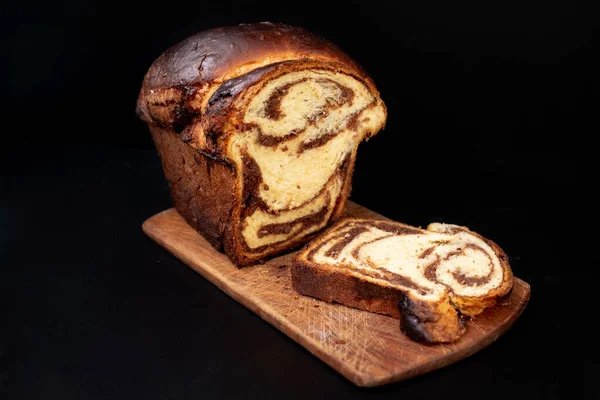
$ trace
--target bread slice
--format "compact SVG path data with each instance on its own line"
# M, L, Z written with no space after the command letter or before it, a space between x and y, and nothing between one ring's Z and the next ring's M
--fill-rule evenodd
M465 332L465 317L475 316L510 292L513 284L513 277L506 254L493 242L461 226L437 223L430 224L426 230L395 222L369 219L343 219L297 253L292 266L292 283L298 293L360 309L399 318L401 330L414 340L427 343L454 342Z
M175 206L181 215L214 246L223 250L237 266L251 265L305 243L309 238L339 216L350 191L352 174L359 143L375 135L386 123L386 109L373 82L363 69L333 43L303 29L280 24L260 23L212 29L193 35L169 49L154 62L146 75L137 103L137 114L148 124L162 161Z

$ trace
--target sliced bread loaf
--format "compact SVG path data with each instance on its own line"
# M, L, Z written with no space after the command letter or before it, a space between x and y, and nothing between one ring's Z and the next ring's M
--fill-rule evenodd
M402 331L414 340L427 343L454 342L465 332L465 317L475 316L510 292L513 284L513 277L506 254L495 243L461 226L436 223L430 224L426 230L395 222L367 219L346 219L339 222L310 243L296 255L292 269L293 286L300 294L398 318Z

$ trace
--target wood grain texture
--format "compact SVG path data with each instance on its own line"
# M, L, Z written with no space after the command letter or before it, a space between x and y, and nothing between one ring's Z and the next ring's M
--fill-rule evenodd
M321 301L298 295L291 286L290 266L293 253L276 258L262 265L239 269L232 264L226 256L213 249L205 239L192 229L174 209L168 209L146 220L143 225L143 231L155 241L236 300L276 327L355 384L361 386L377 386L406 379L448 365L472 354L493 342L513 324L525 308L530 296L530 285L516 277L513 291L505 301L486 311L468 323L467 333L454 344L426 346L412 341L402 334L396 319ZM347 202L345 213L349 216L379 218L385 218L355 203Z

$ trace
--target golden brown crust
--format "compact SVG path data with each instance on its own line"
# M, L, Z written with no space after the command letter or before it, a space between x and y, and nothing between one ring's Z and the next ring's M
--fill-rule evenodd
M368 80L368 75L347 55L331 42L302 28L281 24L264 22L255 24L243 24L236 26L220 27L200 32L187 38L168 49L153 63L144 80L143 89L147 91L175 87L188 87L211 82L228 80L260 67L271 64L289 60L309 59L340 63L353 69L355 73Z
M324 232L320 237L309 244L295 256L292 267L292 283L298 293L330 302L335 302L351 307L399 318L401 330L414 340L425 343L437 343L452 342L458 339L465 331L464 317L474 316L480 313L487 307L493 306L500 299L509 294L513 283L513 277L506 254L497 244L463 227L448 225L448 229L465 231L485 241L492 249L500 261L503 272L502 283L484 296L474 297L459 296L452 292L451 298L446 295L436 301L425 300L413 295L411 291L398 286L395 282L402 282L401 286L410 287L418 291L420 287L408 280L399 278L385 271L376 271L377 282L366 278L367 272L356 273L351 265L319 263L313 260L314 255L325 245L329 245L327 252L335 258L356 236L365 232L364 226L373 226L386 231L401 235L426 234L432 229L425 230L400 223L387 221L346 218ZM389 280L389 284L378 283L382 280ZM349 230L343 229L349 226L355 226Z
M159 127L151 126L150 130L162 163L164 172L170 187L171 197L175 207L178 211L191 226L202 234L212 246L222 250L222 241L230 222L231 213L235 205L235 174L232 167L220 161L210 158L182 142L175 133Z
M321 265L311 265L301 260L295 259L291 271L293 287L300 294L317 298L332 303L334 302L367 311L390 316L400 319L400 312L398 306L403 296L402 292L394 288L381 286Z

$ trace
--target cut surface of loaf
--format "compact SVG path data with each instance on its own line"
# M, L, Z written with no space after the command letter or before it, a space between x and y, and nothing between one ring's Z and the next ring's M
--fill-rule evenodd
M383 128L386 118L386 109L373 82L360 67L332 43L302 29L279 24L261 23L214 29L194 35L168 50L156 60L146 75L137 105L137 113L149 126L160 155L176 208L188 222L218 248L222 248L237 266L250 265L302 244L314 234L340 215L349 193L358 144Z
M423 229L395 222L369 219L344 219L329 229L295 255L292 271L292 281L295 289L301 294L369 311L400 318L401 329L412 339L426 343L454 342L465 332L464 318L478 315L487 307L492 306L512 289L513 278L506 254L493 242L461 226L433 223Z

